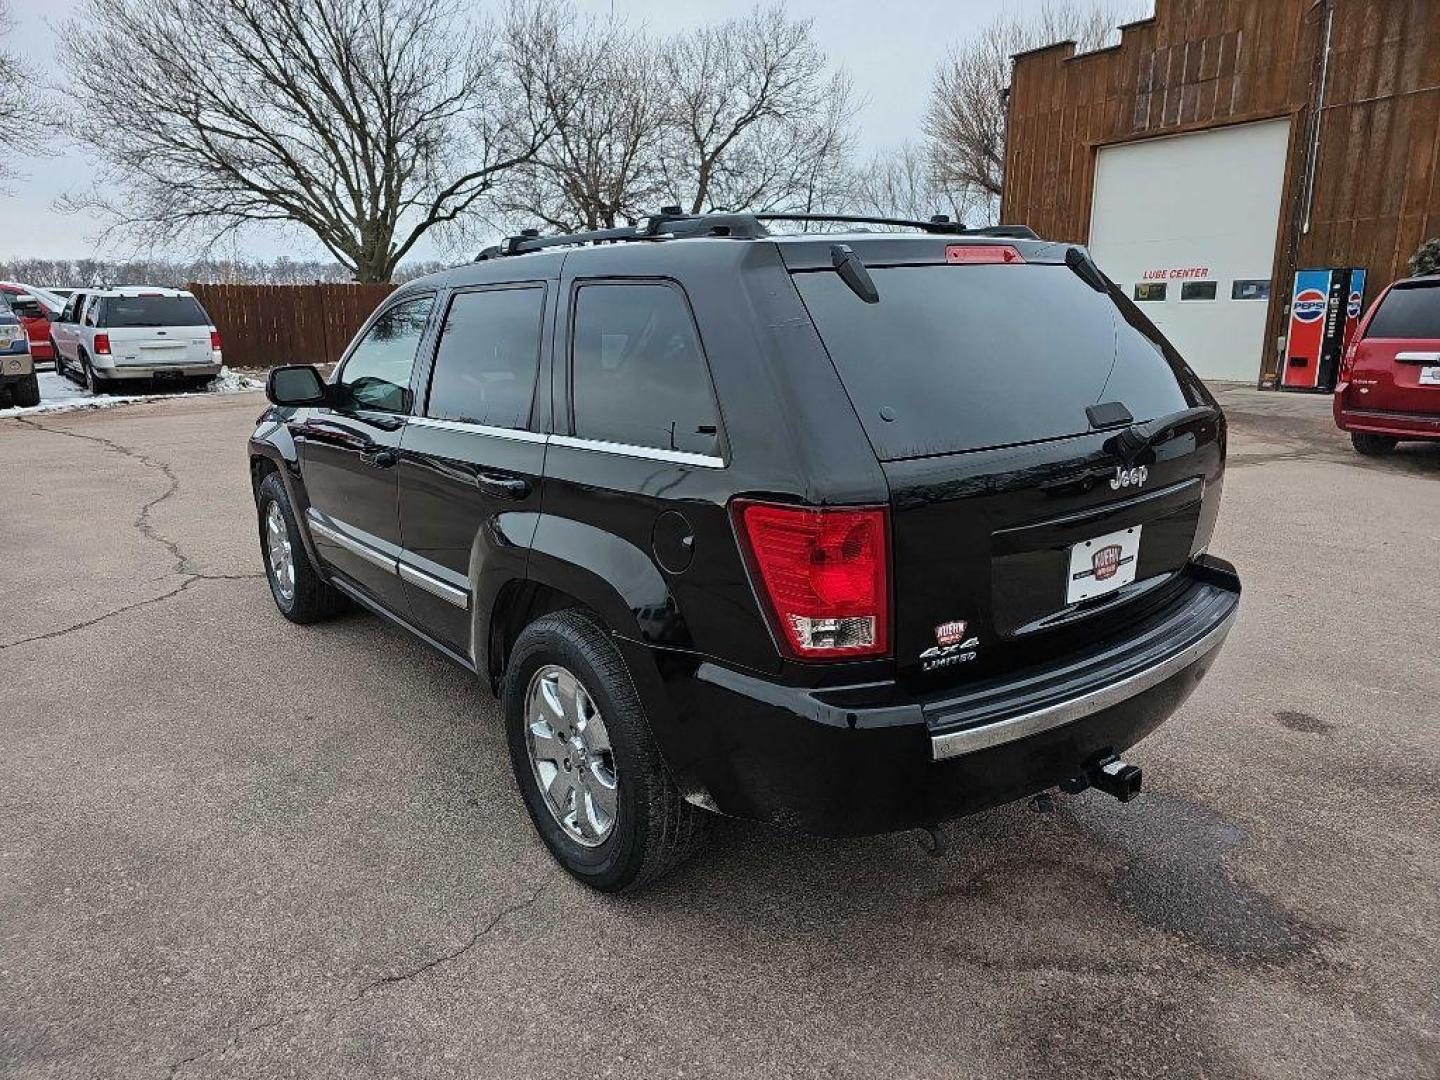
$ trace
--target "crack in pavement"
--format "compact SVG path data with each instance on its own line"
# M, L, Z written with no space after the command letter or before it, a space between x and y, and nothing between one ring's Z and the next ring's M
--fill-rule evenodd
M57 638L95 625L113 617L167 600L185 591L197 582L217 580L244 580L265 577L264 573L223 574L203 572L195 568L197 564L182 550L177 542L159 532L150 518L154 508L176 495L180 488L179 479L169 464L101 436L83 434L46 426L29 417L12 417L17 423L45 433L92 442L161 473L167 480L166 491L142 504L132 524L144 538L163 547L175 561L175 568L170 572L183 578L177 586L157 596L127 604L71 625L0 645L0 652L25 644Z
M460 946L405 971L380 977L364 985L349 998L332 1007L323 1021L327 1024L333 1022L339 1015L374 992L394 984L407 983L438 967L458 960L477 946L507 917L535 905L549 886L548 882L542 884L527 898L505 906L476 928ZM323 1010L319 1007L308 1005L286 1011L273 1018L246 1026L220 1045L178 1059L169 1066L167 1076L172 1079L187 1066L212 1057L223 1058L248 1038L260 1032L315 1015Z

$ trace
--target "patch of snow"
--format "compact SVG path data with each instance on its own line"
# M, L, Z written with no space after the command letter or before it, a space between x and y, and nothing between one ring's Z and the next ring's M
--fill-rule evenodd
M38 406L0 408L0 418L65 411L106 409L140 402L205 396L221 393L246 393L263 389L264 383L259 379L222 367L220 374L203 390L180 393L175 392L123 395L109 394L91 395L83 386L50 370L41 369L38 373L42 402Z

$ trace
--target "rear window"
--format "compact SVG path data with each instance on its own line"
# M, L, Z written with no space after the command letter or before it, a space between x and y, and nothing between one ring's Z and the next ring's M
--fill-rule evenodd
M1089 432L1086 408L1102 401L1123 403L1140 422L1182 410L1190 405L1164 354L1163 338L1126 297L1096 292L1066 266L1031 264L870 268L881 300L867 305L832 272L797 273L793 277L880 459L890 460L1030 442Z
M1418 339L1440 339L1440 279L1433 283L1418 283L1398 285L1391 289L1372 318L1366 333L1367 338Z
M197 300L189 296L137 296L133 297L104 297L99 323L109 328L142 327L209 326L209 318Z
M718 453L718 416L705 359L685 298L678 288L664 283L596 283L580 286L575 301L572 352L572 400L574 431L578 437L656 449L713 455Z

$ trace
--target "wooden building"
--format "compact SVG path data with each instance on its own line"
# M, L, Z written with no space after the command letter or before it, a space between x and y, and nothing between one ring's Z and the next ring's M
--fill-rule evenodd
M1367 302L1392 279L1406 275L1408 259L1425 239L1440 236L1440 0L1157 0L1154 17L1122 27L1119 45L1080 56L1068 42L1016 56L1010 93L1002 222L1027 224L1046 237L1088 244L1103 270L1139 300L1203 376L1275 382L1281 361L1292 281L1300 268L1357 266L1367 270Z

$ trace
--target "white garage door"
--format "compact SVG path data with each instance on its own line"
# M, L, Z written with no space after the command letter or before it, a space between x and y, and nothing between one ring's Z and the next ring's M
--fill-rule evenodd
M1203 378L1255 381L1259 374L1282 193L1290 121L1281 119L1103 148L1098 152L1090 234L1092 255L1105 273L1136 300Z

